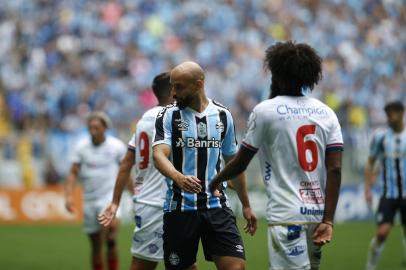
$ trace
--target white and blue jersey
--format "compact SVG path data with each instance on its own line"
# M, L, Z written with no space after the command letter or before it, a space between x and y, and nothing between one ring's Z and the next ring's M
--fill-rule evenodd
M377 160L381 161L381 182L382 197L389 199L406 198L406 130L400 133L395 133L392 129L388 128L387 129L378 131L373 137L370 148L370 156Z
M164 212L177 211L188 211L226 207L227 197L222 190L222 197L215 197L208 190L209 183L221 169L221 156L233 156L237 151L237 144L235 136L233 119L229 110L215 101L209 100L209 104L203 112L199 113L188 107L182 110L174 105L169 105L160 112L157 117L155 129L156 133L153 145L164 144L171 146L171 150L170 159L177 170L183 174L195 176L201 181L202 189L200 193L196 194L183 191L171 179L167 179L168 189L164 206Z

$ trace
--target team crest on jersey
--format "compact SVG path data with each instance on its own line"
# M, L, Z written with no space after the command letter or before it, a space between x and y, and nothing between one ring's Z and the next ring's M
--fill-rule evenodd
M205 123L201 122L197 125L197 134L199 138L203 138L207 137L207 127Z
M174 121L180 122L176 125L178 126L178 130L181 131L187 131L189 126L189 123L188 122L181 119L177 119Z
M221 133L224 131L224 125L222 121L220 119L216 124L216 126L215 126L217 130Z
M180 259L177 253L173 252L169 255L169 261L171 265L175 266L179 264L180 260Z

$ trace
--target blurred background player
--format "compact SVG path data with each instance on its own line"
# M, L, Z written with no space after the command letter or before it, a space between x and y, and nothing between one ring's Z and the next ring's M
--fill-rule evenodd
M333 110L318 100L304 95L304 90L312 90L322 77L321 59L313 48L306 44L298 44L289 41L277 43L266 50L265 65L272 73L271 98L262 102L255 107L249 119L248 130L238 153L215 178L210 189L214 192L220 183L244 171L256 153L259 152L259 158L268 195L267 219L269 223L268 238L270 269L319 269L321 254L321 246L331 241L333 229L334 215L338 199L341 180L341 161L343 142L340 125Z
M230 112L223 106L207 98L204 86L205 77L203 69L195 62L183 62L172 70L170 79L176 102L175 106L168 106L158 114L156 122L156 133L153 145L153 156L156 168L167 178L168 190L164 207L164 259L166 269L197 269L195 264L200 238L202 243L206 260L214 261L218 269L245 269L245 257L243 243L235 221L235 217L229 206L227 198L223 191L219 197L214 196L208 192L208 186L212 178L221 169L221 156L227 163L237 151L233 120ZM251 210L246 188L245 175L241 174L235 182L234 187L242 204L244 217L247 221L246 231L254 235L256 228L256 219Z
M376 220L378 226L375 237L371 241L367 261L366 269L371 270L376 269L377 264L384 247L384 243L393 225L394 217L398 210L400 211L402 224L404 233L403 241L404 249L404 260L406 260L406 187L405 183L406 179L406 133L404 127L404 105L399 101L395 101L387 104L384 108L387 118L387 122L389 127L383 130L378 130L373 137L370 148L370 154L365 169L365 197L368 205L371 207L372 203L372 197L371 188L376 179L377 174L376 165L379 160L381 164L381 193Z
M70 212L74 212L73 197L72 197L77 178L81 178L84 191L83 197L84 201L84 231L88 234L91 244L92 264L94 270L99 270L103 269L103 258L102 253L104 241L106 241L107 249L107 264L109 270L118 270L118 258L116 240L117 223L114 221L112 226L106 230L101 227L98 222L97 217L111 198L114 185L114 181L118 171L120 163L124 156L125 152L125 145L118 139L114 137L106 135L106 131L110 126L110 121L107 115L101 112L94 112L89 115L87 122L90 138L86 138L78 142L74 149L70 160L72 164L70 171L67 177L65 191L66 202L65 203L66 209Z
M118 207L120 202L122 192L129 178L132 167L136 163L136 169L134 185L134 196L133 196L135 219L136 224L133 237L133 241L131 249L132 256L131 270L150 270L155 269L159 261L163 260L163 243L162 239L163 229L163 207L166 189L165 179L154 166L152 158L152 139L154 134L156 117L159 111L165 106L173 102L173 98L171 94L170 79L169 72L158 74L154 79L152 85L153 92L158 100L158 105L149 110L145 113L137 124L136 130L128 144L128 149L125 157L120 167L116 182L112 201L99 217L100 223L108 227L114 219Z

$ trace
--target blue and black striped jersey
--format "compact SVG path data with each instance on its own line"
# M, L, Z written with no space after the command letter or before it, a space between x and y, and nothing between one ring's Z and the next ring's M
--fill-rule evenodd
M387 129L378 131L373 137L370 149L370 156L381 161L382 164L381 169L381 184L382 196L389 199L406 198L406 130L400 133L395 133L392 129L388 128Z
M175 168L184 175L192 175L197 177L201 181L202 191L198 194L186 192L180 189L171 179L167 179L168 189L164 206L164 212L177 211L188 211L217 208L223 207L227 205L227 195L222 191L222 197L215 197L208 190L209 183L221 169L221 159L222 155L231 156L237 152L237 144L235 136L233 119L228 109L215 101L209 100L209 104L203 112L199 113L188 107L182 110L174 105L170 105L165 108L158 114L155 127L155 137L153 145L162 144L166 144L171 146L171 153L170 158Z

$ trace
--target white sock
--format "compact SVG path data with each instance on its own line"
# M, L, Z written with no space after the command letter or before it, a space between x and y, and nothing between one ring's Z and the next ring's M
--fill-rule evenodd
M384 244L383 243L379 245L376 239L376 237L374 237L371 241L368 252L367 263L366 269L369 270L374 270L376 267L379 259L381 255L384 248ZM405 238L404 241L406 241Z

